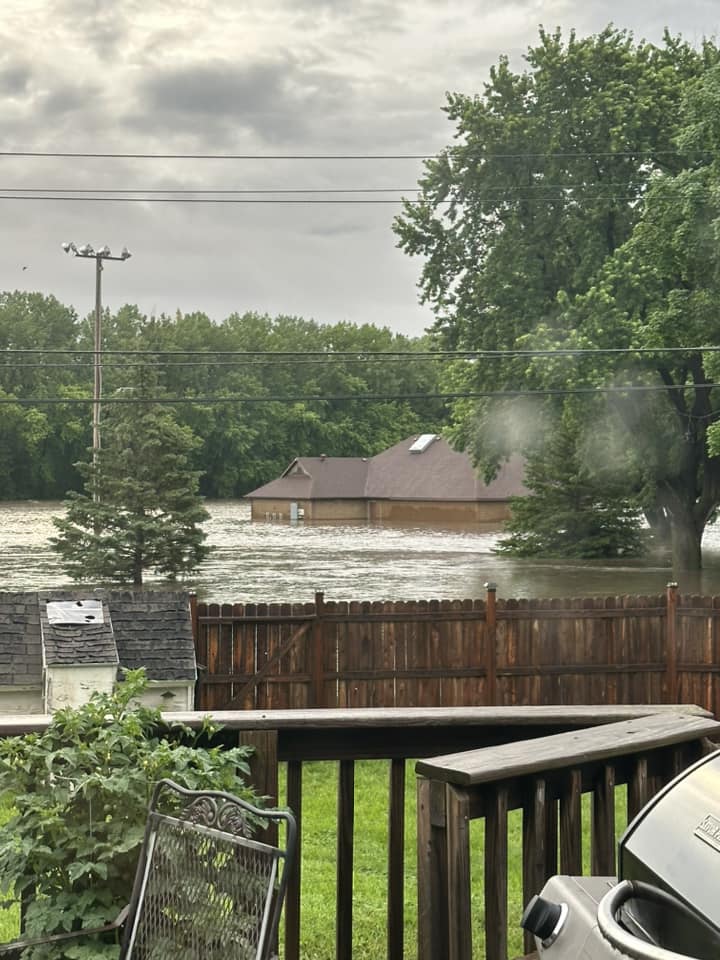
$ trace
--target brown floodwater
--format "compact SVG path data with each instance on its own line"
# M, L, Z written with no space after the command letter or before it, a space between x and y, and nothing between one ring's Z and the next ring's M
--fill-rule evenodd
M699 573L673 571L668 567L619 560L614 562L542 561L497 556L493 551L500 532L356 526L319 526L250 522L249 505L239 501L211 501L207 504L211 517L206 526L212 553L186 586L196 589L202 599L231 602L310 601L316 590L323 590L327 599L348 600L414 599L483 597L486 581L496 582L499 597L527 598L660 593L670 579L678 580L682 592L720 594L720 526L709 527L704 542L704 569ZM53 533L52 518L63 510L59 502L0 502L0 591L29 590L65 585L69 583L50 549L48 539Z

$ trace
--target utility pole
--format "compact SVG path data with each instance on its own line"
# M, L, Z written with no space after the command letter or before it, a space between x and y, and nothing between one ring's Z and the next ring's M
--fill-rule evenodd
M62 247L65 252L79 258L94 259L96 264L95 279L94 353L94 376L92 430L93 464L96 465L98 452L101 446L100 425L100 408L102 393L102 300L101 281L104 260L124 261L132 256L126 246L122 250L120 256L113 256L109 247L105 245L96 252L91 245L87 244L79 248L72 241L62 243Z

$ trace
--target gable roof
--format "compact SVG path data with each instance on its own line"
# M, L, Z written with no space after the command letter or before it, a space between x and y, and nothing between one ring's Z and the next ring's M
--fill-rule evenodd
M0 593L0 686L38 685L42 683L44 664L73 666L104 665L133 669L144 666L149 680L195 682L196 665L188 596L185 592L90 590L77 589L7 594ZM52 601L102 599L103 624L50 624L47 614L47 602Z
M45 665L117 665L119 661L111 617L107 602L102 601L103 615L103 623L51 623L48 617L47 606L51 600L72 600L97 599L84 596L62 597L54 592L51 597L38 597L42 646Z
M280 477L246 495L262 499L316 500L321 499L361 499L365 497L365 488L370 461L366 458L321 457L296 457Z
M379 499L473 501L503 500L528 493L523 483L524 461L520 456L514 456L499 468L497 477L489 484L485 484L466 453L454 450L445 439L436 435L423 435L422 449L412 453L410 448L420 439L414 435L371 458L304 457L295 459L280 477L246 495L250 499L307 500L340 499Z
M485 484L466 453L454 450L443 437L436 436L425 448L414 453L411 448L418 438L408 438L372 458L367 484L367 497L372 499L433 500L458 501L487 501L502 500L527 492L522 483L524 463L521 457L515 455L499 469L497 477L489 484Z

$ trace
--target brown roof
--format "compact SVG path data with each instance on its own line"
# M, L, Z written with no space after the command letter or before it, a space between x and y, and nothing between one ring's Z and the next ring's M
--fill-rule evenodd
M267 499L314 500L323 499L364 499L369 460L364 458L303 457L296 458L279 478L247 494L248 498Z
M383 499L459 501L502 500L528 492L523 484L524 460L515 455L501 467L496 478L488 485L483 483L467 454L453 450L444 438L436 436L422 452L409 452L417 437L412 436L372 458L305 457L294 460L281 477L247 494L247 498L294 500L347 499Z
M454 450L443 437L437 437L421 452L409 452L416 437L410 437L372 458L365 495L370 499L433 500L459 501L505 500L512 496L525 494L527 491L522 482L524 463L521 457L515 456L501 467L496 478L488 486L484 483L466 453Z

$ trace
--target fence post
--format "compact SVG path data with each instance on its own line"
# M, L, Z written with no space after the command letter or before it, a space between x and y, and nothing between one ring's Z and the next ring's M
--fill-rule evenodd
M667 605L667 611L666 618L667 622L666 637L666 698L669 703L678 703L678 673L677 669L678 659L677 618L678 592L678 584L674 582L669 582L666 589Z
M189 593L189 608L191 623L192 635L197 650L198 634L198 606L197 595L194 591Z
M323 656L323 630L322 615L324 611L324 592L315 592L315 619L312 626L312 702L314 707L325 707Z
M497 699L497 643L496 584L488 581L485 586L487 592L486 597L486 706L496 705Z

